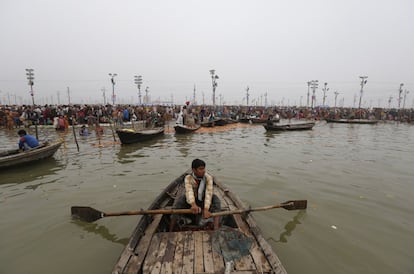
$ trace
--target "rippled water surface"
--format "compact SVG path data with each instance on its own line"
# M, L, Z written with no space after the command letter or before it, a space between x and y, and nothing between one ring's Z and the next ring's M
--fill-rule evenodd
M164 137L142 144L122 146L115 142L109 127L100 141L93 135L78 139L81 152L77 151L72 132L60 135L49 129L40 129L40 139L65 138L65 143L52 158L38 163L0 171L0 273L110 273L139 218L134 216L105 218L91 224L71 220L70 207L74 205L88 205L108 212L146 208L163 188L187 169L194 158L203 158L207 163L207 169L236 193L248 204L255 206L269 205L293 199L308 199L307 211L287 211L282 209L253 213L264 235L277 253L289 273L414 273L414 262L412 254L414 247L414 167L414 126L403 124L353 125L319 123L310 131L267 133L262 126L242 127L220 132L208 132L178 137L169 131ZM0 130L0 149L16 147L17 137L15 132Z

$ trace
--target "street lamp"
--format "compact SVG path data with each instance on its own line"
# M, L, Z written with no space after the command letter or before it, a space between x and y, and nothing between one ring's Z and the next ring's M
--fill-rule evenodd
M116 98L114 90L115 82L114 78L118 75L115 73L109 73L110 78L111 76L112 90L112 102L114 107L115 105L115 100Z
M400 108L402 97L401 95L403 91L402 88L404 85L403 83L400 83L399 91L398 102L398 106L399 110Z
M148 95L149 91L148 89L149 89L148 85L145 90L145 95L146 93L145 98L146 105L147 104L149 104L149 99Z
M360 96L358 109L360 113L361 103L363 93L363 89L364 85L368 82L367 81L366 79L369 77L367 76L361 76L359 77L361 80L360 86L361 84ZM360 116L361 118L361 113Z
M335 97L334 110L334 114L335 116L333 117L336 117L336 109L337 101L337 97L339 94L339 92L337 91L334 92Z
M142 104L141 97L141 93L140 89L142 84L142 76L140 75L138 76L134 76L134 82L137 86L138 90L139 106L140 105Z
M33 90L34 80L35 79L34 76L34 69L26 69L25 68L28 81L28 84L31 88L30 94L32 98L32 102L33 106L35 105L34 100L34 94Z
M213 107L215 107L215 91L218 84L217 84L216 80L219 79L218 75L215 74L215 70L213 69L211 70L210 71L210 72L212 80L212 85L213 93L212 97L213 101Z
M307 83L308 87L307 96L307 107L309 107L309 103L310 89L311 81L308 81Z
M312 101L311 106L312 110L314 108L314 104L316 104L316 90L318 87L319 81L317 80L313 80L311 81L312 91Z
M249 86L247 86L246 91L246 105L248 108L249 104Z
M32 98L33 110L34 112L35 110L34 94L33 90L34 80L34 69L26 69L25 68L28 81L28 85L31 87L30 94ZM40 139L38 137L38 130L37 126L38 122L38 113L36 113L35 129L36 135L36 139Z
M405 107L406 97L409 92L408 90L405 90L404 93L403 105L403 109L405 109Z
M327 88L328 83L326 81L324 84L324 88L322 89L323 91L323 106L325 106L326 92L329 91L329 88Z

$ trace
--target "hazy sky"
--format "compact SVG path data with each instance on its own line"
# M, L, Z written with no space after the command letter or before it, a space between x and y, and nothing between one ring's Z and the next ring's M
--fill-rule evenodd
M352 106L355 94L359 95L361 75L368 75L368 82L364 89L363 101L365 106L388 106L388 97L393 96L392 106L397 105L399 83L404 83L403 89L409 90L406 105L412 107L414 95L414 1L408 0L377 1L335 0L266 1L220 0L201 1L191 0L150 1L128 0L111 1L69 0L0 0L0 102L31 102L24 68L33 68L35 72L35 101L39 103L57 103L58 91L61 103L68 103L67 89L69 85L72 103L103 103L102 88L106 88L107 101L111 100L112 87L108 73L117 73L115 91L118 103L138 103L137 87L134 83L134 75L142 75L144 83L141 90L148 86L152 100L170 101L172 96L176 104L192 99L194 85L196 85L196 101L210 104L212 97L210 69L214 69L219 77L216 97L221 96L226 104L242 103L246 87L250 87L250 101L264 103L266 91L268 104L306 104L307 81L317 79L321 83L316 94L317 105L322 103L322 83L328 82L327 104L334 105L333 91L339 91L338 102L344 98L345 105Z

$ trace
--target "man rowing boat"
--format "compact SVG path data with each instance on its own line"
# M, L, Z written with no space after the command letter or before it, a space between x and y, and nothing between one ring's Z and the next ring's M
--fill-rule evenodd
M201 213L202 218L207 219L211 217L211 212L217 212L221 210L221 206L219 198L213 193L213 177L206 172L206 165L204 161L199 159L192 160L192 174L187 175L184 179L185 187L185 193L175 199L173 206L174 209L186 209L191 208L193 214L199 217L194 219L199 219ZM170 227L170 231L173 231L177 221L177 218L186 218L172 214ZM214 229L219 229L219 218L217 215L213 220Z

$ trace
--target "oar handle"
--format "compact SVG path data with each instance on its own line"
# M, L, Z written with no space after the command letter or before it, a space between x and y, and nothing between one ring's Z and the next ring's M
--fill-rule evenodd
M275 205L268 206L253 208L243 209L239 209L227 211L215 212L211 214L212 216L213 217L218 216L222 216L234 214L239 214L252 212L257 211L263 211L275 208L279 208L289 204L279 204Z
M142 210L132 211L114 212L106 213L102 212L102 216L100 217L118 216L131 215L136 215L155 214L190 214L192 213L191 209L157 209L155 210Z

